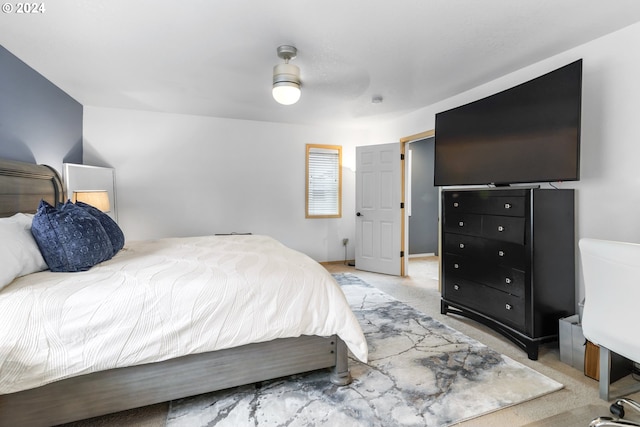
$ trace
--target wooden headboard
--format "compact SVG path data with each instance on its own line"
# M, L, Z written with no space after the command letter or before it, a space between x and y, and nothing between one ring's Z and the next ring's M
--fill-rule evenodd
M19 212L28 213L35 213L41 198L54 205L59 202L64 202L64 191L61 178L54 169L46 165L39 165L10 160L0 159L0 217L7 217Z

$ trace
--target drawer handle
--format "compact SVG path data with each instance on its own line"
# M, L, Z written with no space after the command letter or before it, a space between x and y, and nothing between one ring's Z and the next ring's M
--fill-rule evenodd
M498 232L502 232L506 229L502 226L500 224L497 228Z
M458 291L460 288L458 284L454 284L453 289L454 287L454 290Z
M454 209L455 208L459 207L459 203L458 202L454 202L453 205Z
M465 247L464 243L460 243L459 246L459 248L463 249Z
M500 250L498 252L498 256L503 257L504 257L505 254L504 251Z
M510 284L512 283L512 279L511 279L507 277L506 279L505 277L505 282L506 284Z
M512 310L512 306L511 305L507 303L506 305L505 303L505 309L508 310Z
M505 203L504 206L505 209L509 209L513 206L509 203Z
M459 227L463 227L464 225L464 221L461 221L458 223Z
M459 267L459 265L460 264L456 263L453 265L454 269L458 269Z

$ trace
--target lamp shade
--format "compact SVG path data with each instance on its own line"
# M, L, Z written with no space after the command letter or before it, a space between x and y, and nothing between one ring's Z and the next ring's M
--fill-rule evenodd
M103 212L110 212L110 205L109 200L108 191L104 190L79 190L73 192L72 201L74 203L79 201L93 206Z
M299 68L293 64L285 63L283 64L275 65L273 72L273 85L272 94L274 99L279 103L285 105L291 105L299 101L301 95L300 84L300 75Z

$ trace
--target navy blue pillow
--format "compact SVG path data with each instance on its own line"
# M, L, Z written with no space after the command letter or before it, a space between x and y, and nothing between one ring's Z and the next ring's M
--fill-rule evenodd
M56 272L74 272L88 270L93 266L112 257L113 249L109 238L100 221L81 208L75 205L69 201L57 208L42 200L33 219L31 231L50 270Z
M112 257L114 255L124 247L125 239L123 232L115 221L105 213L95 207L77 200L76 205L82 208L97 219L98 219L105 230L111 242L113 249Z

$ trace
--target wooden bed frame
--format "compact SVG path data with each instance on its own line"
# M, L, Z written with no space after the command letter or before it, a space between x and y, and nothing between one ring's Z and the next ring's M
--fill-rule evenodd
M230 349L186 356L161 362L105 371L69 378L40 387L15 393L0 395L0 427L22 427L55 425L237 386L324 368L331 368L330 381L338 385L346 385L352 381L348 368L348 351L345 343L335 335L330 337L306 336L273 340L269 342L252 344ZM65 201L61 179L55 170L45 165L38 165L0 159L0 217L10 216L17 212L34 213L41 198L53 203Z

